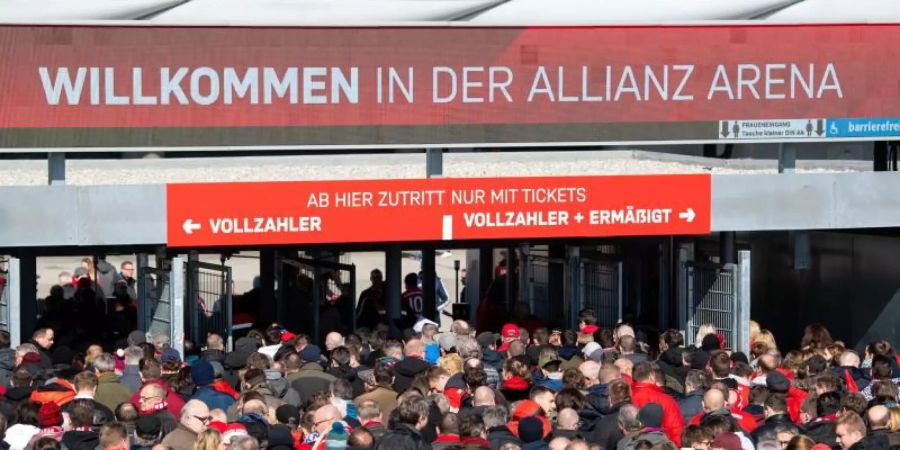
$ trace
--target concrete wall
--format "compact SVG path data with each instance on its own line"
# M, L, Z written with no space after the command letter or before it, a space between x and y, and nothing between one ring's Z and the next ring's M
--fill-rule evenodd
M798 348L804 325L815 322L825 323L836 339L841 339L848 345L861 350L864 345L874 339L886 339L896 345L900 340L900 238L851 233L810 232L811 256L809 269L794 269L794 251L789 232L750 233L748 240L752 250L752 317L773 331L782 350Z

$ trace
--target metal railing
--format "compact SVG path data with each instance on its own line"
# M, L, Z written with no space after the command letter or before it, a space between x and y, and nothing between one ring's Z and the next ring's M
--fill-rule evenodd
M599 324L609 327L613 326L621 320L623 297L623 264L619 261L599 261L587 259L581 259L579 263L579 287L577 291L579 298L579 309L589 308L593 309Z
M139 268L138 280L139 286L139 303L138 328L146 331L148 336L161 335L169 336L172 347L183 353L182 339L184 335L183 330L183 315L184 276L185 264L181 258L173 258L169 265L171 269L143 266Z
M749 348L750 292L750 251L740 251L739 264L718 264L695 262L686 262L684 266L686 281L685 304L681 306L686 308L686 340L688 344L696 344L696 335L702 325L711 324L721 333L728 348L747 352Z
M191 339L196 343L205 342L207 334L214 333L222 337L229 351L232 347L233 342L232 325L232 298L233 294L232 267L195 261L189 261L188 268L187 298L190 303L188 320Z

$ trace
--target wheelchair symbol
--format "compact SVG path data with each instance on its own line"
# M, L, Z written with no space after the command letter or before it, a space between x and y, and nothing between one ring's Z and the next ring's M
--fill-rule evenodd
M832 121L829 127L829 134L832 135L838 135L840 131L836 124L833 122Z

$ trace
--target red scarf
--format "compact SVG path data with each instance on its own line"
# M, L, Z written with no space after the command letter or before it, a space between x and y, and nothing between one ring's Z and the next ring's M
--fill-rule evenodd
M854 379L850 373L850 369L844 369L844 376L846 385L849 393L858 393L859 389Z
M515 390L522 390L530 388L530 383L523 378L519 377L511 377L510 379L504 380L502 384L502 388L506 389Z
M165 400L147 409L139 409L139 415L146 415L155 413L162 410L166 410L168 408L168 404Z
M828 414L830 415L825 415L818 417L815 419L811 421L811 423L830 422L834 422L838 419L837 414Z
M76 427L71 430L72 431L89 432L93 432L94 430L89 426L85 426L81 427Z

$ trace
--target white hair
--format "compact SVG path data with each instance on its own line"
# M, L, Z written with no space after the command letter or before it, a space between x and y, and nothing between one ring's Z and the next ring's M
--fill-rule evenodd
M16 349L16 355L20 357L24 357L28 353L38 353L38 349L34 344L28 343L24 343L19 345Z
M142 348L138 346L133 345L125 349L124 353L125 365L139 365L140 361L144 356L144 352Z
M715 326L712 324L706 323L708 324L702 324L698 329L695 340L695 346L700 347L704 338L708 335L715 335L717 331Z
M107 353L102 353L93 360L92 364L95 369L100 372L106 373L115 371L115 362L114 358L111 354Z

